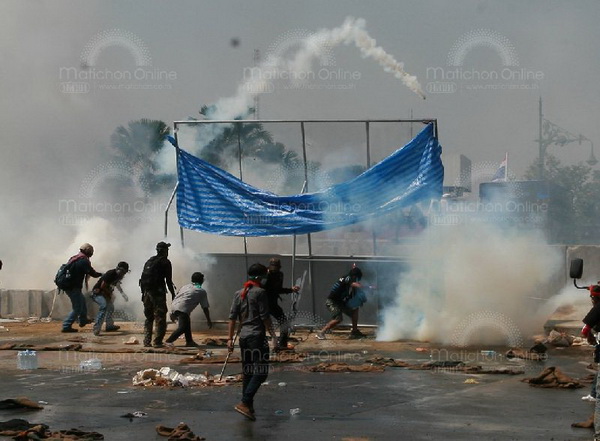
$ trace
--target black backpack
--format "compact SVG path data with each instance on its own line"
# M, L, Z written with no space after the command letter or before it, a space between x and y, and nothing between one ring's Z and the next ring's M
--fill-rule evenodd
M146 262L143 268L139 283L142 293L151 288L156 288L162 283L164 286L163 276L160 270L160 266L163 260L164 256L153 256Z
M59 269L56 274L54 281L59 291L66 291L74 288L74 284L72 271L73 265L80 259L76 259L72 261L61 265Z

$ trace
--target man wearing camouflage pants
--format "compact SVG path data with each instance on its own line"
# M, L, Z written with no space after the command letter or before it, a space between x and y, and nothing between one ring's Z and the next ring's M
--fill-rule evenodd
M164 347L163 340L166 332L167 324L166 319L167 315L166 292L167 287L173 299L175 296L175 288L172 281L172 266L168 256L168 252L170 244L163 242L159 242L156 247L157 254L149 259L144 266L140 280L140 286L142 293L142 299L144 306L145 321L144 326L144 346L157 348ZM152 341L154 324L156 327L156 333Z

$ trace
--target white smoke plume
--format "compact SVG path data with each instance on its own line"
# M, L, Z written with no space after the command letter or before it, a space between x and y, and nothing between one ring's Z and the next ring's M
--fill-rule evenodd
M392 74L412 91L425 100L425 95L416 77L407 73L404 69L404 64L398 61L381 47L376 45L376 40L369 35L365 28L366 24L365 19L348 17L341 26L331 29L323 29L309 36L302 40L299 48L291 58L286 58L282 55L273 54L257 66L251 70L252 74L237 86L237 92L234 96L220 99L215 105L216 108L210 119L231 120L245 114L252 105L255 96L269 89L269 82L278 78L301 78L303 73L310 71L311 63L322 56L324 52L328 51L341 44L353 44L360 50L362 57L373 59L387 72ZM199 142L203 146L219 135L224 128L212 125L206 127Z
M541 316L535 316L540 303L532 298L539 297L539 290L560 270L562 263L560 251L546 244L541 233L518 231L507 231L491 225L472 224L459 226L433 226L426 230L418 244L409 271L398 280L398 286L393 303L384 309L378 339L385 341L404 339L426 340L445 344L470 345L481 343L505 344L507 336L517 333L524 340L539 329ZM469 335L457 335L461 329L468 329ZM474 323L464 323L470 320Z

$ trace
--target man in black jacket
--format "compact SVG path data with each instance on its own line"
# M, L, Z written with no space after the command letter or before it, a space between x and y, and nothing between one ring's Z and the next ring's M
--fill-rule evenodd
M78 321L81 328L90 322L87 317L87 307L85 299L82 292L83 283L86 275L96 278L103 275L95 270L91 265L90 259L94 252L93 246L88 243L84 243L80 248L80 252L69 259L68 263L73 265L71 267L72 288L65 291L71 301L72 307L72 311L63 322L61 332L68 333L78 332L72 326L75 321Z
M268 271L264 288L266 292L267 296L270 314L275 317L279 325L280 333L278 341L275 347L275 351L286 349L288 342L290 325L284 311L278 303L280 299L280 294L287 294L299 291L299 287L295 286L291 288L284 288L283 283L284 275L281 271L281 263L279 258L271 258L269 264Z
M168 256L169 247L172 245L164 242L159 242L156 247L157 254L149 259L145 264L140 281L140 286L142 293L142 299L144 306L145 321L144 326L144 340L143 342L145 347L164 347L163 340L166 332L167 324L166 318L167 314L166 293L167 289L171 293L172 299L175 297L175 288L172 281L172 266ZM153 341L152 339L154 325L156 325L156 333Z

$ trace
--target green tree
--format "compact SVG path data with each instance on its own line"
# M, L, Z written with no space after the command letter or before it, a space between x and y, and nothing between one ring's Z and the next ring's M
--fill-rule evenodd
M129 122L127 126L120 126L111 134L110 143L114 155L132 169L132 178L136 184L143 187L153 194L167 188L172 188L176 180L175 175L162 172L159 162L159 154L165 145L165 137L171 132L167 124L159 120L143 119Z
M569 232L568 239L576 243L589 242L598 242L593 236L593 231L600 227L599 217L600 213L600 172L592 170L589 166L582 164L565 166L554 156L547 154L544 166L544 175L546 180L561 187L566 195L563 201L559 200L549 214L559 220ZM538 162L536 161L529 166L524 175L525 179L536 180L538 175Z

